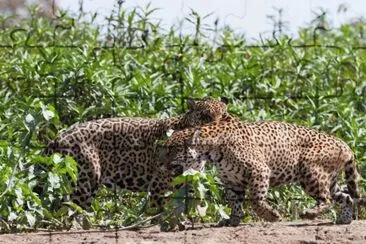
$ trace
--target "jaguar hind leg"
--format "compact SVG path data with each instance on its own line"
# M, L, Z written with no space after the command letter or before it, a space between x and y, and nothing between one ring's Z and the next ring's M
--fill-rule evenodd
M332 199L330 193L330 179L329 175L325 172L320 173L323 177L319 178L319 172L316 172L320 169L316 169L306 168L304 174L303 179L301 183L302 187L303 187L305 192L315 199L317 203L314 207L301 213L300 216L302 218L311 219L315 218L326 211L331 207L332 203Z
M331 195L333 200L340 205L342 209L340 215L338 216L337 223L340 224L349 224L352 222L353 218L353 200L349 194L341 189L337 183L337 177L333 177L330 189Z

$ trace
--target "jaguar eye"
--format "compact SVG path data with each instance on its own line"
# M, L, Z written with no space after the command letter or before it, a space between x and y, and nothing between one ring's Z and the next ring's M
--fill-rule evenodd
M204 112L202 112L201 117L201 119L205 119L212 120L212 117L210 113L206 111Z
M211 115L210 115L206 114L208 115L203 116L202 120L206 122L211 122L213 120Z

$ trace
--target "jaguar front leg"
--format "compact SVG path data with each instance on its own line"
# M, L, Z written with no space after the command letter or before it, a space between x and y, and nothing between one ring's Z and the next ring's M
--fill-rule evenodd
M245 194L245 190L244 188L229 186L225 188L225 200L228 204L231 210L230 218L221 220L218 225L221 226L232 226L234 227L239 225L244 216L244 213L242 209L242 205L244 200Z

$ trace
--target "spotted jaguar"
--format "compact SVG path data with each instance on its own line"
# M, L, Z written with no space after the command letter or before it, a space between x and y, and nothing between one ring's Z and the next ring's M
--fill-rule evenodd
M45 155L56 153L72 156L77 163L78 177L76 185L71 196L71 200L85 209L89 208L100 184L110 188L116 187L137 192L151 192L150 206L154 208L161 208L164 202L163 195L170 185L166 177L161 177L167 172L158 172L157 160L158 156L155 150L156 140L164 138L169 129L178 130L218 120L226 113L226 106L225 99L220 100L205 98L196 102L190 99L187 100L188 112L183 115L164 119L134 118L111 118L94 120L79 124L70 129L48 144Z
M225 186L225 196L231 209L230 220L219 223L225 225L238 226L243 217L242 204L244 197L245 190L249 188L252 208L258 216L268 221L278 221L280 217L279 213L271 207L267 201L267 193L270 186L276 186L291 183L299 183L305 192L316 200L316 206L303 212L300 217L311 219L316 217L330 208L333 201L342 205L342 210L337 223L348 224L353 220L353 205L356 201L364 204L365 199L360 197L358 184L359 174L356 166L354 154L348 145L338 138L310 128L282 122L243 122L239 118L227 114L219 121L212 122L208 124L175 132L166 142L163 149L166 164L173 168L178 167L181 171L185 168L191 168L200 169L205 161L209 161L217 167L221 181ZM342 190L337 181L338 176L342 170L345 170L345 179L347 186L347 190Z

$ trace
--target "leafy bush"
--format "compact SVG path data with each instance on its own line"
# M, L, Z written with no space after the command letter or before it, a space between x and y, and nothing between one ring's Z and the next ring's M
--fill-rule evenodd
M166 31L151 19L156 10L146 7L128 11L122 8L115 10L108 19L108 25L103 28L93 25L96 15L81 13L73 19L68 12L59 11L55 19L35 17L18 21L16 27L8 24L9 18L1 17L0 50L0 124L0 195L1 231L7 231L40 227L51 228L73 227L78 223L68 218L76 213L82 214L88 223L82 227L93 225L127 225L146 218L145 194L122 191L116 195L102 188L93 206L93 214L87 213L74 204L62 205L77 174L75 164L71 158L51 157L42 157L42 151L47 141L54 138L72 124L96 118L115 116L144 116L149 117L172 116L184 111L183 99L187 97L224 96L231 98L230 112L246 120L273 120L286 121L308 126L328 132L345 140L355 152L362 175L366 175L366 83L365 48L356 48L366 43L361 31L365 26L363 22L346 24L335 30L323 31L318 28L314 39L314 26L307 26L299 30L298 37L292 40L285 36L280 36L275 40L262 40L251 44L241 35L228 28L221 30L214 26L214 34L201 28L206 25L205 20L193 12L188 18L196 26L194 36L182 34L172 28ZM187 175L197 187L196 197L201 205L197 212L191 211L191 216L207 221L213 221L225 215L221 187L217 187L214 173L200 174ZM293 213L309 206L312 202L297 186L271 189L270 200L289 218L297 218ZM40 185L47 191L47 197L35 193ZM366 184L362 181L363 190Z

